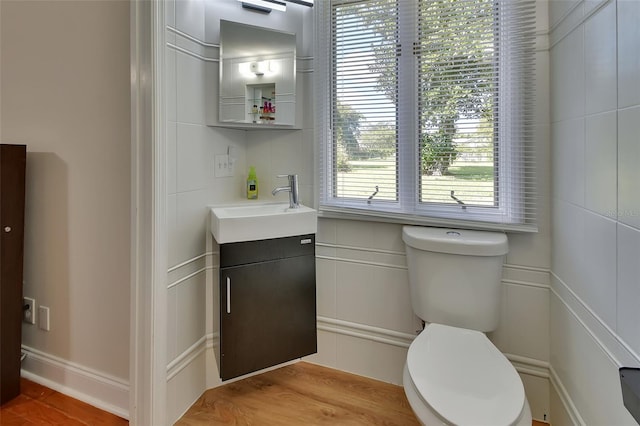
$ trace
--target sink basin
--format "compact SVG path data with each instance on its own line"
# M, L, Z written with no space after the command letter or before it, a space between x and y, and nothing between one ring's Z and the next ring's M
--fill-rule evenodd
M257 204L252 202L243 205L219 206L211 208L211 228L213 236L219 244L277 238L314 233L317 231L317 217L316 210L302 205L295 209L290 209L288 203L271 203Z

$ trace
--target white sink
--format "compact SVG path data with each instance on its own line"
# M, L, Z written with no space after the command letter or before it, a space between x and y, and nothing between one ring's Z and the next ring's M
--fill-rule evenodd
M211 208L211 227L212 233L218 244L268 239L315 233L317 229L317 215L316 210L302 205L295 209L289 208L289 203L261 203L250 202L240 205L218 206Z

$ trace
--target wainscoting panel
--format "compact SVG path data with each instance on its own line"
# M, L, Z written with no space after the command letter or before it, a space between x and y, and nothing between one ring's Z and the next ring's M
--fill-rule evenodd
M552 275L553 283L550 301L551 335L552 355L551 382L562 406L558 407L562 420L566 417L574 424L599 424L632 425L637 424L623 405L618 374L618 368L622 366L640 367L640 360L612 330L576 295L556 276ZM555 414L553 414L554 424L563 424L555 422Z
M412 312L404 246L401 240L401 225L320 218L317 245L318 324L318 354L304 359L312 362L380 380L401 385L407 349L423 325ZM534 417L539 420L550 420L549 375L549 271L545 268L505 264L503 270L501 320L499 328L489 336L513 364L522 377Z

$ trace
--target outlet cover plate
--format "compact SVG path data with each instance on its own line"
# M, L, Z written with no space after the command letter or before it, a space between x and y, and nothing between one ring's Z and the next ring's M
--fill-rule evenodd
M39 306L38 311L38 324L39 328L43 330L48 331L50 330L49 313L49 307L43 306Z
M23 297L23 322L34 325L36 323L35 304L35 299L27 297Z

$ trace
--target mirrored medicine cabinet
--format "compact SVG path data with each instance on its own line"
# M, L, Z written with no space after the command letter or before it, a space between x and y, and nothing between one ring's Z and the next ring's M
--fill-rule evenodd
M219 116L220 124L242 127L274 128L291 127L295 125L296 107L296 38L295 34L229 21L220 20L220 61Z

